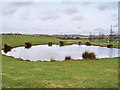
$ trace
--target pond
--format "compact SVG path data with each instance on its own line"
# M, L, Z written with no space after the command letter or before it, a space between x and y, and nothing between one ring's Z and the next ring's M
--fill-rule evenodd
M38 45L34 46L30 47L32 48L27 49L24 47L18 47L14 48L10 51L6 53L4 53L3 49L2 52L1 50L2 54L9 56L11 56L15 58L20 58L24 60L28 60L35 61L39 60L42 61L51 61L49 60L54 59L58 61L64 60L66 56L71 56L72 59L82 59L82 53L87 50L90 51L94 52L95 53L97 58L107 58L118 57L118 50L120 49L114 48L110 48L97 46L93 46L79 45L68 45L64 46L54 45L50 46L46 45Z

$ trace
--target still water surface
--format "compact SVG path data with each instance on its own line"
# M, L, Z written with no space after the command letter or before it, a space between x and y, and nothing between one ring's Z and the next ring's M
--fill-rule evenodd
M110 48L97 46L93 46L79 45L70 45L64 46L54 45L50 46L46 45L38 45L34 46L30 47L32 48L27 49L24 47L19 47L13 48L10 52L6 53L5 53L2 51L1 50L2 54L8 55L6 56L11 56L15 58L20 58L24 60L28 60L35 61L39 60L44 61L44 60L46 61L50 61L50 59L54 59L60 61L60 60L64 60L66 56L71 56L72 59L82 59L82 53L87 50L90 51L94 52L95 53L97 58L107 58L118 57L118 50L120 49L114 48Z

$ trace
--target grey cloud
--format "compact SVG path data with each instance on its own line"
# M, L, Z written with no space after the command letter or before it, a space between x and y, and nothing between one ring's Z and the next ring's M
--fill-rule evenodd
M59 19L61 17L60 13L55 13L58 11L54 10L56 11L47 11L42 14L42 17L40 14L40 19L43 20L54 20L52 21Z
M43 17L40 19L45 20L53 20L53 21L61 17L58 15L48 15Z
M100 4L97 8L100 10L104 10L108 8L110 6L107 4Z
M100 31L98 32L104 31L104 29L99 27L94 29L96 31Z
M79 26L78 29L81 29L83 27Z
M85 2L82 4L87 5L91 4L91 2Z
M29 5L33 4L35 2L10 2L9 4L12 6L17 7Z
M18 8L8 7L7 8L3 8L2 10L2 14L5 15L10 15L15 13L17 9Z
M79 14L76 15L72 16L72 20L75 21L80 21L86 18Z
M109 3L99 4L97 8L100 10L103 10L101 11L108 9L116 9L117 7L117 3L113 2L115 3Z
M20 15L20 19L23 20L27 20L29 16L29 11L27 11L25 12Z
M33 4L33 2L11 2L6 4L8 5L5 7L3 5L2 10L2 14L5 15L11 15L15 13L17 11L18 11L21 6L24 6Z
M77 13L78 12L79 12L78 8L75 6L71 5L69 6L66 8L65 8L64 12L68 15L72 15Z

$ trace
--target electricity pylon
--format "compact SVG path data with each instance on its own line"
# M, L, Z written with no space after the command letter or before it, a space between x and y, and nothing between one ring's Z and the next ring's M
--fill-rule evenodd
M113 41L112 40L114 31L113 30L112 25L111 25L109 37L109 42Z

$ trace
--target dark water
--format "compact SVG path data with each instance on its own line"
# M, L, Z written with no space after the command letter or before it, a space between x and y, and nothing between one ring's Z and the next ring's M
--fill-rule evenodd
M64 60L66 56L71 56L73 60L74 59L82 59L82 53L87 50L90 51L94 52L95 53L97 58L107 58L118 57L118 50L120 49L114 48L109 48L105 47L93 46L79 45L81 46L77 45L72 45L62 46L62 47L58 45L49 46L47 45L39 45L35 46L30 47L32 48L27 49L23 47L20 47L14 48L9 52L5 54L3 51L1 51L3 55L4 54L8 56L11 56L15 58L20 58L24 60L28 60L35 61L39 60L44 61L44 60L46 61L50 61L50 59L60 60Z

